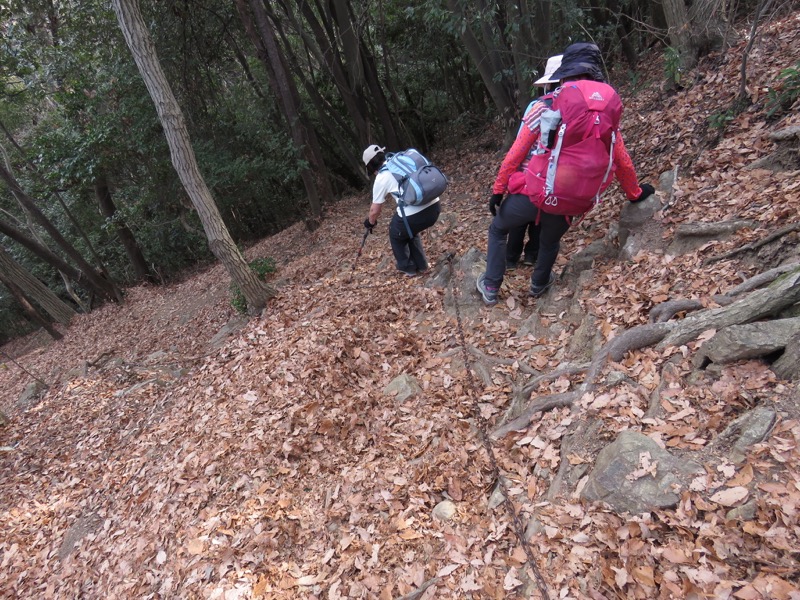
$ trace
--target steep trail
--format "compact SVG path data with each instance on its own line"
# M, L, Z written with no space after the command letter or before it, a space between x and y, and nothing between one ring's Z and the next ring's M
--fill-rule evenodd
M470 414L475 392L483 417L494 423L505 413L514 388L567 362L583 361L588 344L575 344L582 315L591 315L603 340L647 320L647 310L663 296L707 299L760 269L744 261L726 261L704 270L700 259L764 235L754 229L686 255L670 256L661 249L640 253L628 262L600 258L579 288L567 277L542 302L527 298L529 268L510 272L498 307L483 309L462 271L441 285L395 276L383 218L352 272L369 199L362 193L330 208L320 228L311 235L300 224L247 249L248 258L275 257L279 293L262 316L244 323L215 349L208 343L235 315L229 304L226 274L216 265L168 287L136 287L122 306L109 306L78 318L63 340L19 355L20 362L53 385L41 399L26 406L14 405L28 379L10 366L0 372L4 411L13 421L0 431L0 444L16 447L2 455L1 597L112 598L147 597L202 598L398 598L437 578L425 598L513 597L525 558L503 510L492 506L493 475ZM523 515L553 597L666 597L670 594L727 594L744 588L783 590L798 578L791 561L798 542L797 422L787 418L747 462L761 479L758 515L744 527L726 520L724 510L689 498L677 509L625 520L599 506L580 504L572 481L557 498L547 494L562 461L590 466L597 441L608 441L623 429L637 428L688 454L745 407L747 397L778 403L796 390L753 362L731 367L715 383L683 381L670 398L685 409L652 423L642 416L669 357L679 372L688 373L694 344L673 352L636 351L610 367L632 381L582 405L579 413L557 408L494 446L518 514ZM757 112L741 114L718 145L704 143L706 118L733 87L735 51L698 73L698 85L675 97L661 98L655 86L626 97L625 135L642 180L655 182L660 172L680 163L676 206L662 220L669 231L683 222L752 219L769 230L800 210L798 172L744 171L742 167L770 151ZM489 131L433 156L452 179L441 220L424 241L436 274L450 254L460 258L485 249L488 191L498 163L499 132ZM618 218L621 196L617 191L584 224L565 236L558 268L604 234ZM783 60L800 60L797 19L766 31L764 47L781 44ZM463 331L479 390L470 382L448 300L454 294L464 314ZM598 420L597 430L562 456L564 437L588 413ZM415 377L423 392L400 400L383 391L401 373ZM760 88L775 80L774 51L753 54ZM570 390L581 378L564 376L543 382L536 394ZM457 511L450 521L436 520L431 511L447 499Z

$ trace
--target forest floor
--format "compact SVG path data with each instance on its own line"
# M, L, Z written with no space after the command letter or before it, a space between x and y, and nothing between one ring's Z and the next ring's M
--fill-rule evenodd
M683 89L668 95L655 83L664 68L655 54L636 89L621 75L615 78L626 106L623 132L642 181L655 183L665 170L678 174L659 216L666 242L627 260L597 259L579 297L569 298L571 282L562 279L543 301L527 297L529 268L509 272L497 307L484 308L456 270L444 284L396 276L386 235L386 213L355 262L369 201L368 190L331 207L313 235L300 223L247 249L247 258L273 257L277 295L260 317L243 321L230 306L229 280L221 264L193 273L177 284L130 288L123 305L109 305L75 319L60 341L47 343L42 333L7 345L0 369L0 408L9 420L0 430L0 598L516 598L531 571L506 505L491 501L495 470L481 440L476 409L492 428L501 421L515 391L540 374L587 358L561 300L592 314L603 340L648 321L648 309L671 297L705 301L773 265L770 257L745 254L705 266L704 259L761 238L800 215L800 172L745 168L775 150L765 134L800 122L797 110L767 123L767 89L778 85L780 70L800 63L800 14L766 25L749 55L751 108L725 120L738 87L744 40L728 52L707 57ZM545 413L492 447L550 598L800 598L800 467L800 421L790 406L798 390L757 360L734 363L704 378L691 363L700 341L660 351L644 347L605 367L623 375L627 383ZM625 517L579 499L580 481L548 494L561 462L592 465L598 441L609 442L625 429L641 431L683 457L692 457L738 415L757 404L783 407L770 437L751 448L744 463L708 468L706 486L684 492L678 507ZM450 268L447 257L485 250L490 188L501 159L499 131L488 130L431 155L451 178L441 220L423 239L435 274ZM680 256L669 255L666 239L683 223L749 219L758 225ZM624 198L615 185L600 207L564 237L558 268L615 224ZM726 503L711 501L709 491L735 486L757 501L752 520L730 520ZM658 389L667 360L677 369L661 417L645 418L649 394ZM593 435L562 453L564 435L589 411L600 423ZM580 374L542 380L533 397L577 388ZM384 391L401 373L415 377L422 390L408 399ZM35 378L50 386L37 399L17 400ZM431 513L444 499L456 510L445 519ZM237 324L226 338L216 335L229 323ZM728 120L724 132L708 125Z

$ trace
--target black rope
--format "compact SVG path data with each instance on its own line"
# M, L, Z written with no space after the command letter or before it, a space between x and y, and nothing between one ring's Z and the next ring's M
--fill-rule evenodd
M504 498L504 503L512 521L515 533L527 557L527 563L534 575L538 589L545 600L550 600L550 596L544 579L537 565L533 552L525 536L521 521L513 506L506 483L501 476L493 448L487 433L487 422L481 413L478 401L479 396L476 383L470 368L470 363L457 296L457 288L452 282L453 303L455 310L457 326L457 333L466 369L469 391L473 401L471 408L477 427L482 444L488 456L493 475L497 481ZM451 275L451 283L453 279L453 254L450 254L447 259L450 265Z

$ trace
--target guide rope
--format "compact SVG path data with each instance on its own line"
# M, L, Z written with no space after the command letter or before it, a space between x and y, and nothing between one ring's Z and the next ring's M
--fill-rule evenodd
M488 457L493 474L503 496L503 502L511 519L515 533L525 553L528 565L534 576L538 588L544 600L551 600L546 583L537 565L533 551L525 536L520 517L514 509L509 493L508 487L500 472L492 445L487 432L487 422L481 413L478 401L479 395L477 385L469 367L470 363L460 310L458 302L458 289L452 279L454 254L450 253L447 258L451 273L451 288L456 318L456 331L466 370L466 374L469 392L473 402L471 408L481 442ZM444 306L444 296L442 300Z

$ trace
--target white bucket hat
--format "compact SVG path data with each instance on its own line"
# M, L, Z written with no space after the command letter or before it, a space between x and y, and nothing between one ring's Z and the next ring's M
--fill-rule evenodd
M365 165L369 165L370 161L378 154L385 151L385 147L381 147L376 144L374 144L367 147L364 151L362 155L362 159Z
M543 85L553 83L558 83L559 79L552 79L552 76L561 65L563 55L556 55L548 58L544 74L542 77L534 82L535 85Z

